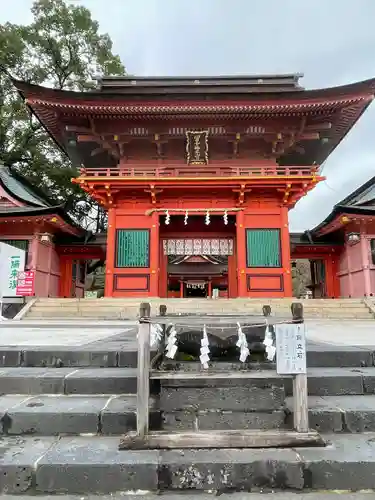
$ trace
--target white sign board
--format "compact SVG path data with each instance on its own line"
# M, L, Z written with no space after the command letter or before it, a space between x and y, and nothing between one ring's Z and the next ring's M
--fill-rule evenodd
M283 324L275 325L276 333L276 365L277 373L281 375L292 374L306 374L306 349L305 326L302 322L302 324Z
M19 272L25 270L25 260L26 252L13 246L0 242L0 298L7 297L17 297L16 291L17 285L17 277Z

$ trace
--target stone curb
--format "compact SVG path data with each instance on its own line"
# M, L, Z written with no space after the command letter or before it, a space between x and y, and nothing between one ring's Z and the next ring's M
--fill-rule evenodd
M188 490L249 491L255 488L285 489L302 491L306 489L317 490L362 490L375 488L375 434L370 433L365 435L347 436L329 435L330 445L324 448L274 449L250 450L118 451L119 438L105 437L49 438L1 438L2 455L1 459L0 492L10 494L30 493L77 494L124 492L132 490Z
M136 368L69 368L5 367L0 370L0 394L97 394L134 394L136 390ZM361 368L314 368L308 369L308 385L309 395L321 396L375 394L375 367ZM189 387L212 387L213 383L217 387L231 387L233 391L247 386L258 387L263 387L272 380L272 385L284 385L287 396L291 395L292 386L290 378L279 376L272 370L254 371L256 377L244 377L236 380L236 384L224 377L206 379L178 380L162 380L162 387L180 388L181 394L184 390L189 391ZM151 394L157 394L159 385L159 380L151 380Z
M10 347L0 346L0 367L78 367L102 367L106 368L117 367L136 367L137 361L136 343L131 339L120 347L116 346L108 348L109 339L105 339L84 347L44 346L34 346L21 349ZM311 368L318 367L354 367L370 367L375 365L374 351L370 348L360 348L332 346L320 346L307 349L307 366Z

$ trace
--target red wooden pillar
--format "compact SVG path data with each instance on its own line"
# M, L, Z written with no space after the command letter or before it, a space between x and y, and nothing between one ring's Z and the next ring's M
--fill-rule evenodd
M335 275L332 255L329 255L324 261L325 268L326 290L326 295L328 298L332 298L336 297L335 290L335 281L336 277Z
M340 284L340 280L338 275L339 271L339 256L337 255L332 255L332 263L333 283L333 288L334 294L333 296L338 299L341 295Z
M168 297L168 257L164 254L163 243L162 239L159 236L159 297Z
M65 257L60 257L60 277L59 296L63 298L71 297L72 287L72 273L73 259Z
M210 278L208 281L208 289L207 294L209 298L212 298L212 282Z
M361 228L360 239L361 255L363 274L364 287L365 297L369 297L371 293L371 286L370 265L370 261L369 242L367 238L366 227L362 223Z
M183 280L180 280L180 298L184 298L184 284Z
M291 264L290 239L288 217L288 207L281 207L281 262L283 270L284 292L284 297L292 297L293 295Z
M152 217L152 222L150 236L150 296L159 297L159 276L160 264L159 253L160 249L159 236L159 215L157 212L153 212Z
M237 212L236 221L236 244L237 266L238 297L247 297L246 272L246 237L244 223L244 211Z
M237 297L238 294L237 289L237 276L236 272L237 268L236 263L236 252L234 252L234 254L228 256L228 298L233 298Z
M106 264L105 294L105 297L111 297L113 294L113 278L115 265L116 251L116 212L115 208L109 208L108 213L107 245Z

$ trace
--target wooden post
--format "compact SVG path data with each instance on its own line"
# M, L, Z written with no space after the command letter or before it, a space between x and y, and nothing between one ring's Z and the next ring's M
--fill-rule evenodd
M162 352L164 352L166 343L166 325L164 322L162 325L162 331L163 331L160 349L161 349ZM159 308L159 314L161 317L165 317L167 314L167 306L165 305L160 305Z
M308 432L309 428L308 417L308 399L307 378L307 374L297 374L293 379L293 405L294 427L297 432Z
M297 432L308 432L309 428L308 415L308 399L307 376L305 372L294 376L293 381L293 403L294 427ZM304 323L303 310L303 303L292 303L291 308L294 322L300 323ZM303 347L306 354L306 346Z
M303 304L301 303L297 303L297 302L291 304L291 309L293 320L293 322L302 323L304 322L303 309Z
M149 420L150 372L150 328L151 330L150 315L151 307L149 303L141 303L140 308L140 315L138 331L138 354L137 377L137 435L141 438L145 438L149 430Z
M270 305L264 305L262 308L263 316L266 317L270 317L271 315L272 310Z

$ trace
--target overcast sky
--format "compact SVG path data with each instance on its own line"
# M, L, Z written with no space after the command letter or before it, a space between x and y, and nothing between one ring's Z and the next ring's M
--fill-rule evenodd
M114 44L114 52L119 54L129 73L146 76L183 75L213 75L300 72L306 76L300 81L306 88L329 87L375 77L375 0L76 0L69 0L90 8L102 31L110 34ZM310 228L319 223L329 212L333 205L375 174L375 101L356 126L325 163L323 172L328 178L299 203L290 215L291 229L295 231ZM29 10L33 0L0 0L0 21L27 23L32 19Z

